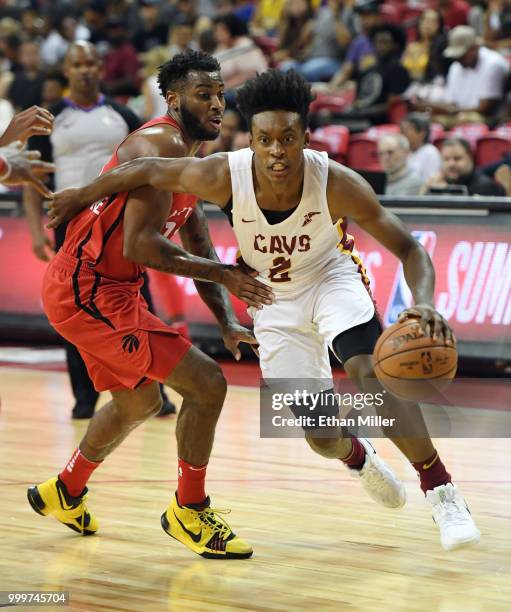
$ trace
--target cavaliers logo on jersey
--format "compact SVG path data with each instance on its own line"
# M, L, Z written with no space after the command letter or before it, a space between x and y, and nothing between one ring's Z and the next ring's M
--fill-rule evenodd
M310 223L311 223L313 216L321 214L320 212L309 212L304 215L304 220L302 226L303 227L304 227Z

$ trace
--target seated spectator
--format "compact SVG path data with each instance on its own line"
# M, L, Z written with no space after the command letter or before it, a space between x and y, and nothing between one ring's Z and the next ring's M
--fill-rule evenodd
M490 0L488 8L485 16L484 33L485 44L492 49L498 49L509 50L511 47L511 3L506 0Z
M510 152L504 154L500 160L479 168L482 173L500 183L506 191L506 195L511 197L511 149Z
M213 141L205 142L200 149L200 155L204 157L211 154L221 152L227 152L235 150L234 145L235 139L241 127L240 115L235 110L227 110L224 114L221 130L219 136Z
M430 132L430 121L427 115L416 113L411 113L402 120L400 126L401 132L408 140L410 147L410 153L408 159L408 164L422 180L422 183L426 181L432 176L439 173L441 169L442 161L439 149L429 142Z
M178 17L185 17L191 19L194 25L194 36L198 36L203 31L212 27L211 17L215 14L216 8L214 3L209 0L180 0L167 0L166 4L161 1L162 7L160 17L160 22L173 25Z
M444 65L445 61L442 55L447 43L447 41L442 18L439 12L432 9L428 9L423 12L419 18L418 25L418 39L408 43L403 56L402 63L408 71L412 80L417 81L421 81L430 80L440 74L445 74Z
M227 94L231 94L231 103L233 99L233 90L250 78L256 76L257 73L262 72L268 68L268 64L264 55L248 35L247 25L240 19L232 14L215 17L214 35L217 45L214 55L220 64Z
M89 39L90 33L86 26L78 23L74 17L66 16L61 18L58 14L49 20L52 24L53 28L47 37L41 44L41 58L43 63L47 66L54 66L60 63L64 57L70 44L76 41Z
M378 143L378 153L379 159L386 176L386 184L385 195L399 196L414 195L418 195L422 186L423 182L413 169L408 165L409 147L408 140L401 134L388 134L381 137Z
M351 6L344 6L343 0L329 0L328 4L320 8L312 23L310 39L309 43L303 54L303 60L292 59L285 62L278 67L282 70L294 69L311 82L328 81L337 73L340 68L348 47L355 32L353 20L354 16ZM352 29L350 32L349 25L351 24Z
M471 149L469 143L463 139L457 138L449 138L444 141L441 148L442 162L442 169L439 174L430 178L422 189L426 193L432 193L450 185L465 186L468 195L499 196L506 196L505 188L475 168Z
M106 0L92 0L84 7L83 18L83 22L89 31L90 33L88 41L97 46L98 50L103 49L107 43L107 34L106 27L107 17Z
M503 96L506 80L509 73L509 65L501 54L478 44L474 29L468 26L459 26L449 33L449 44L444 52L444 56L455 60L451 66L447 75L446 92L447 103L430 104L415 104L416 110L427 110L438 115L436 119L448 127L464 122L470 122L489 121L497 111Z
M357 85L356 99L352 107L343 112L337 112L329 113L321 111L321 115L316 117L312 116L311 125L316 126L331 123L344 123L353 131L360 131L370 126L388 122L388 110L392 101L405 92L411 82L407 71L399 61L406 44L406 35L402 27L392 24L380 24L371 31L370 38L375 50L377 60L375 64L361 75Z
M4 34L0 32L0 57L3 69L15 74L23 70L20 59L22 41L20 35L17 33L9 33Z
M42 107L47 109L53 106L63 97L66 84L66 78L58 71L54 71L46 74L44 80L42 88Z
M23 69L15 74L8 91L7 97L17 111L29 108L34 105L40 105L42 100L42 88L45 76L41 64L40 50L37 42L30 41L26 41L21 44L20 61Z
M164 97L161 92L157 76L159 66L169 60L169 54L167 48L159 46L141 55L143 66L141 73L143 78L141 90L142 96L142 102L138 114L146 121L159 116L163 115L167 112L168 106Z
M132 44L128 41L128 33L125 23L120 19L116 17L111 17L107 22L107 32L109 45L109 49L104 59L103 80L102 78L104 92L113 97L118 98L120 102L125 102L129 96L139 95L139 81L138 77L139 63L135 49Z
M470 5L463 0L437 0L436 7L441 14L444 22L447 29L450 30L460 25L466 25L468 21L470 9Z
M198 50L198 45L194 39L195 35L194 22L193 18L180 13L176 18L169 30L168 42L169 52L167 59L164 61L167 61L175 55L179 53L183 53L191 49Z
M273 36L277 33L277 29L285 6L286 0L260 0L257 4L256 10L251 23L251 33L255 36Z
M301 62L305 56L305 52L310 42L312 34L312 27L314 14L310 0L287 0L283 12L279 26L278 37L278 48L273 54L272 59L277 64L287 60L294 59Z
M332 92L339 89L352 79L357 79L359 75L371 68L376 62L376 54L370 36L371 30L378 25L381 21L378 2L375 0L357 0L353 7L354 10L359 19L361 33L356 36L349 46L346 58L340 70L334 75L329 84L329 87Z
M159 0L139 0L139 10L140 24L132 38L132 42L137 52L140 53L148 51L154 47L167 44L168 30L168 25L159 19Z

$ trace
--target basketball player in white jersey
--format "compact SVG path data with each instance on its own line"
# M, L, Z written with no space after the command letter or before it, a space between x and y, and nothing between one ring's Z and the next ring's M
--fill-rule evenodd
M237 91L238 106L250 129L250 148L230 153L220 153L203 159L189 158L175 159L151 158L137 159L117 167L85 188L57 193L49 214L58 222L76 211L114 192L130 190L148 184L160 190L193 193L230 213L244 263L258 272L258 278L271 286L276 299L272 304L252 309L255 335L258 341L263 379L326 379L332 387L327 346L331 348L361 390L375 392L372 352L381 330L362 265L353 249L353 240L345 231L348 216L400 259L415 303L401 315L419 317L423 331L433 336L444 335L447 342L454 342L450 328L433 306L434 271L428 254L396 217L381 206L367 183L354 172L327 158L326 154L308 149L307 115L311 99L310 86L298 73L269 71L249 81ZM480 534L462 497L435 450L422 421L422 436L411 438L391 438L416 469L423 492L430 503L446 551L479 541ZM308 430L305 437L313 450L327 458L340 459L358 474L371 496L387 507L401 507L406 499L403 486L377 456L368 442L349 437L323 438ZM389 397L383 408L404 420L411 414L417 423L420 407ZM164 262L153 261L150 266L157 268ZM178 254L179 269L186 264Z

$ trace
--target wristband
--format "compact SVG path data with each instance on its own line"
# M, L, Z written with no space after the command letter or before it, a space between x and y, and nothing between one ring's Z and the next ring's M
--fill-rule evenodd
M5 157L6 156L0 155L0 182L4 181L6 179L10 176L12 170L11 166Z

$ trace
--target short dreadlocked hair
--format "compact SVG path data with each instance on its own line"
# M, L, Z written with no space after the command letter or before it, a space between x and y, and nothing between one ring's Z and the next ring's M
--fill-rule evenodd
M236 97L238 108L250 129L253 116L266 111L281 110L298 113L303 129L307 129L309 106L312 100L311 87L304 77L292 69L284 73L277 70L269 70L249 80L237 90Z
M167 91L178 89L183 86L190 71L200 71L209 72L220 71L220 66L217 60L209 54L202 51L191 50L184 53L177 54L169 61L159 66L158 78L158 82L162 96L166 96Z

